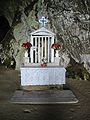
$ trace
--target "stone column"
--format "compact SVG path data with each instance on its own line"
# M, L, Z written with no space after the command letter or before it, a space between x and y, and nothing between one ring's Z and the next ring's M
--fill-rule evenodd
M47 40L48 38L47 43L48 41L48 61L49 63L50 55L50 41L48 40L50 40L48 36Z
M45 39L45 58L47 58L47 45L46 36Z
M53 64L54 60L54 49L51 49L51 61ZM52 36L51 39L51 45L54 44L54 36Z
M32 45L30 53L31 61L32 64L33 62L33 39L34 39L32 35L31 37L31 43Z
M38 61L40 64L40 51L41 53L40 48L40 37L38 37Z
M42 38L42 59L43 57L43 36Z
M35 37L35 63L37 63L37 37Z

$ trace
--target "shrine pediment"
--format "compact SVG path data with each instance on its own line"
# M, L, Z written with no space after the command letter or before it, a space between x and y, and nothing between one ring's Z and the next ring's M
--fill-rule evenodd
M32 36L53 36L56 35L52 32L48 30L44 27L41 28L31 33Z

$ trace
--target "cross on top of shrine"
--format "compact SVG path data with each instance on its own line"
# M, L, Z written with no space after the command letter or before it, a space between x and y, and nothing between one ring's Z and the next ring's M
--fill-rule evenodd
M46 19L45 18L43 15L41 19L39 19L39 23L43 26L41 27L45 27L45 24L49 21Z

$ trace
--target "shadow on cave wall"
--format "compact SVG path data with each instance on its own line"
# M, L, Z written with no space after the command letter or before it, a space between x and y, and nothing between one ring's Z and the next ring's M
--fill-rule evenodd
M69 78L78 79L85 80L89 80L90 82L90 74L86 69L84 66L84 63L77 63L71 56L70 58L70 62L66 69L66 77Z
M0 16L0 42L3 40L7 32L9 31L10 27L8 20L3 16Z
M9 31L10 27L8 20L3 16L0 16L0 44L2 44L4 38L8 31ZM1 57L1 55L3 48L1 46L0 51L0 55ZM0 63L1 63L1 59L3 58L0 57Z

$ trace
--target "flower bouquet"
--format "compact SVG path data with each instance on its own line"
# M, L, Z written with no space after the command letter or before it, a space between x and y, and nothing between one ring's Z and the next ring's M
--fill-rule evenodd
M56 49L54 50L59 50L61 47L61 45L57 43L53 43L55 44L52 44L51 48Z
M28 49L32 47L32 44L30 42L26 42L22 44L22 47L26 49L25 53L25 57L28 57Z
M62 46L58 43L53 43L55 44L52 44L51 48L53 48L56 52L56 57L59 57L59 53L58 53L61 47Z
M41 67L47 67L47 59L43 58L42 60Z
M32 46L33 45L29 42L25 42L27 43L23 43L22 46L23 47L27 49L31 48Z
M48 64L45 63L41 64L41 67L47 67L47 65Z

